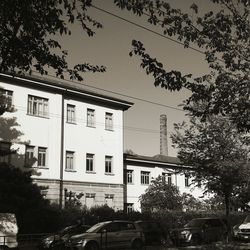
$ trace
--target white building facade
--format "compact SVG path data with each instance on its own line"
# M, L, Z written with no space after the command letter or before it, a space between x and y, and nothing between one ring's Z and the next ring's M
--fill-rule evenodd
M152 180L157 178L159 176L163 176L166 182L170 183L178 187L181 194L185 193L192 194L196 198L202 198L203 194L202 188L192 186L191 183L192 181L188 174L180 173L180 170L187 169L179 160L178 158L169 156L159 155L152 157L137 155L124 155L124 181L125 185L124 190L124 206L127 211L141 211L141 207L139 199L140 196L145 193L146 190L149 186Z
M19 127L16 128L23 133L19 141L14 142L13 148L18 149L18 154L23 157L25 166L33 168L38 174L32 176L33 180L39 185L48 187L43 194L53 202L63 204L68 193L79 195L81 203L88 207L107 204L115 209L123 209L124 201L123 168L123 112L132 106L132 103L119 99L99 94L85 90L83 85L64 81L53 81L30 77L14 77L0 73L0 83L1 91L10 98L15 111L10 113L6 111L2 117L7 118L15 117ZM2 143L11 141L7 134L1 139Z

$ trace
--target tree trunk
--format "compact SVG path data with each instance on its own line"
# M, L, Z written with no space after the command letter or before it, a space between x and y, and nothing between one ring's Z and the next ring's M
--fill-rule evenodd
M231 229L229 221L229 211L230 213L229 208L229 204L230 206L229 199L229 195L227 194L225 194L225 206L226 218L227 234L226 241L228 244L229 240Z

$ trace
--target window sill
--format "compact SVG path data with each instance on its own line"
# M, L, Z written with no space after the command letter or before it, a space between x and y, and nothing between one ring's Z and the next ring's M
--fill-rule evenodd
M96 172L94 171L85 171L85 173L90 174L96 174Z
M105 128L105 130L110 132L114 132L114 129L111 129Z
M66 121L67 124L77 125L77 123L75 122Z
M105 173L105 175L112 176L116 175L113 173Z
M134 183L125 183L128 185L134 185Z
M145 184L141 183L142 186L147 186L151 184Z
M96 128L96 126L93 126L87 125L88 128Z
M38 118L42 118L49 119L49 117L47 116L41 116L27 113L28 116L37 117Z
M48 170L49 168L50 167L42 166L36 166L32 167L34 166L30 166L27 168L39 169L43 169Z
M65 169L65 172L73 172L73 173L78 171L75 170Z

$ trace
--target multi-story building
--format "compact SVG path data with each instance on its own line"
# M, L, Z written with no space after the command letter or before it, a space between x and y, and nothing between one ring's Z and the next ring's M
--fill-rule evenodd
M135 155L126 154L128 155L124 155L124 181L125 185L124 190L124 206L127 211L135 210L140 212L141 208L139 198L146 190L149 186L152 180L157 178L158 176L162 176L168 184L172 184L178 187L181 193L187 193L191 194L196 198L201 198L203 195L203 191L201 187L194 187L191 183L192 180L188 174L186 174L182 173L187 171L187 173L192 170L191 169L183 165L178 158L162 155L158 155L151 157L147 156ZM187 170L185 171L179 171L181 170Z
M3 114L3 118L14 117L19 125L17 129L24 133L20 138L21 143L17 140L12 147L18 149L18 154L24 158L24 165L33 168L37 172L32 177L36 184L47 187L43 194L53 202L58 202L62 205L65 200L65 194L74 194L81 198L81 204L88 206L107 204L116 209L122 209L124 204L123 175L123 112L132 106L132 103L112 97L85 90L84 85L79 84L68 81L53 81L35 77L15 77L5 74L0 74L0 86L4 95L8 98L10 104L14 107L15 111L11 113L7 112ZM3 144L11 140L7 135L1 139Z

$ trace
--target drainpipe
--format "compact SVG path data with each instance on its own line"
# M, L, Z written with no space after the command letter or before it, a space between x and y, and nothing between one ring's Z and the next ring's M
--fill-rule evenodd
M65 101L64 93L62 93L62 98L61 115L61 144L60 161L60 175L59 186L60 184L59 191L59 208L62 209L63 205L63 183L64 165L64 99Z

